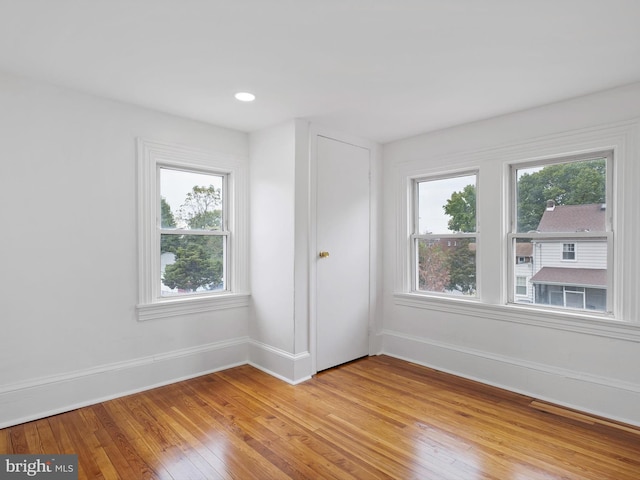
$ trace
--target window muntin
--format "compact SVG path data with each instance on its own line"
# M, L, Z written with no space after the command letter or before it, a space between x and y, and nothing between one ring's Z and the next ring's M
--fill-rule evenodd
M226 255L229 233L225 228L226 182L226 175L158 166L160 222L158 229L160 245L160 297L192 295L204 293L226 291L227 268Z
M509 235L510 247L510 303L531 303L562 308L612 313L611 269L613 243L612 224L612 152L594 154L521 165L512 165L512 222L513 228ZM530 271L525 271L516 252L527 244L532 253ZM518 298L519 292L518 279L523 275L532 286L532 298Z
M562 259L565 260L576 260L576 244L574 243L563 243L562 255Z
M476 296L476 256L477 244L476 195L477 173L465 173L454 176L416 179L413 183L414 205L414 223L412 239L413 257L413 291L421 293L432 293L454 295Z

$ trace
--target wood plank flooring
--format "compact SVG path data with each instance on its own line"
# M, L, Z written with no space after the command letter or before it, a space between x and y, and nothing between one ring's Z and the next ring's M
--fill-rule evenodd
M640 478L640 435L557 416L531 407L531 399L388 357L370 357L321 373L303 384L291 386L247 365L106 402L0 431L0 453L78 453L80 479L152 479L175 480L202 479L434 479L438 480L525 479L636 480Z

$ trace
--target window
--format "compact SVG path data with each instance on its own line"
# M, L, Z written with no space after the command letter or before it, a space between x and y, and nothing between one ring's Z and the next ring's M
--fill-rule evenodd
M509 236L512 276L511 303L532 303L559 308L611 312L611 262L613 245L612 220L612 153L605 152L543 162L512 165L512 228ZM526 282L523 289L523 278L533 285L532 298L522 299L515 296L526 295ZM531 264L525 267L518 252L530 251Z
M226 198L226 174L214 174L188 170L180 170L159 166L159 199L161 215L161 221L157 228L160 240L160 260L161 266L160 279L160 295L164 297L180 295L189 295L226 290L226 280L228 272L226 257L229 233L226 227L226 217L224 209L228 202Z
M241 160L222 155L140 139L138 143L139 295L138 320L145 320L248 305L248 295L246 291L248 246L246 204L245 167Z
M562 255L562 259L565 260L575 260L576 258L575 243L564 243L563 246Z
M412 243L413 247L413 291L455 295L476 296L476 236L477 232L476 211L476 188L477 176L474 172L459 175L435 178L421 178L413 181L414 211Z

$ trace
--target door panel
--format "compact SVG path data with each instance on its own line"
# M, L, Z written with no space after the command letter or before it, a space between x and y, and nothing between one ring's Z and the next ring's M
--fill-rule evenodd
M370 153L367 149L320 136L317 143L317 187L316 238L318 251L316 257L316 324L317 328L316 363L317 370L322 370L367 355L369 351L368 333L369 327L369 286L370 198L369 183ZM328 252L329 256L321 257L319 252Z

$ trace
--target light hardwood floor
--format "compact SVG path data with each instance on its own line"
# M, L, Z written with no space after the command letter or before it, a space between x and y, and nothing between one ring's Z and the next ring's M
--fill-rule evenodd
M489 387L389 357L370 357L321 373L303 384L291 386L247 365L106 402L0 431L0 453L78 453L80 479L166 479L171 480L232 478L260 480L294 478L325 479L497 479L589 479L640 480L640 435L624 432L602 425L591 425L538 410L530 405L533 399Z

